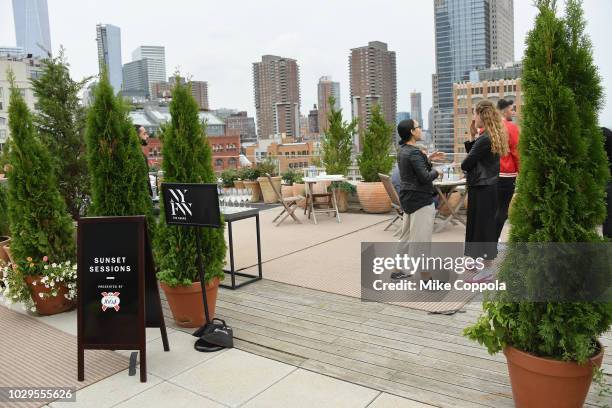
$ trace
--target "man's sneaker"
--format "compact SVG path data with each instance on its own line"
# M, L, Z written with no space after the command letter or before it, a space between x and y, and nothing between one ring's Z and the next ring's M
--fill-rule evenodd
M465 280L466 283L483 283L492 282L494 277L494 273L489 268L485 268L473 277Z
M413 276L400 271L396 271L392 273L391 272L390 278L393 280L398 280L409 279Z

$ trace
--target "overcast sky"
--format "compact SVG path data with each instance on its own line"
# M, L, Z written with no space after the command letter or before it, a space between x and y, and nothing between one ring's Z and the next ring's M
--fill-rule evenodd
M254 116L254 102L252 80L252 64L266 54L273 54L297 59L301 73L301 99L302 113L306 113L317 100L317 82L320 76L329 75L341 83L341 99L345 113L350 115L348 57L351 48L362 46L373 40L385 41L397 55L398 111L410 111L409 92L416 90L423 93L423 114L425 119L432 103L431 76L435 69L433 0L311 0L307 1L267 0L212 1L204 0L48 0L52 47L55 54L62 44L66 49L74 78L97 74L98 69L95 27L97 23L108 23L121 27L123 64L131 60L131 53L138 45L162 45L166 47L167 70L169 75L177 68L195 79L209 81L209 100L212 108L225 107L246 110ZM612 55L610 51L612 0L584 0L589 31L594 44L595 62L599 67L607 94L612 93ZM525 35L532 25L536 12L531 0L515 0L515 59L522 59ZM11 0L0 0L0 45L15 45ZM606 103L600 119L602 124L612 125L612 98L606 95Z

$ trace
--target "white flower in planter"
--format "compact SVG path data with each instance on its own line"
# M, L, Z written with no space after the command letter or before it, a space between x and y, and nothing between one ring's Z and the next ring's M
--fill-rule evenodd
M51 280L50 285L52 287L56 286L55 285L55 281Z
M32 285L35 286L36 286L37 282L34 280L33 282L32 280Z
M34 306L30 308L31 313L32 312L36 312L36 307Z
M42 299L44 296L44 294L43 293L39 293L39 297Z
M44 268L46 270L50 269L49 268L49 265L45 265Z
M58 267L57 266L57 264L56 263L52 263L51 267L52 266L54 268Z

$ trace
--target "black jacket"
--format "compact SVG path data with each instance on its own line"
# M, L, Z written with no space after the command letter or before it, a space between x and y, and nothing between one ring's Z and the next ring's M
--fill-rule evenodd
M488 133L484 133L474 141L465 141L465 147L468 155L463 161L461 165L462 170L466 172L466 180L468 186L484 186L497 184L500 168L500 160L499 155L495 154L491 151L491 140Z
M432 166L427 157L415 146L404 144L400 149L398 156L398 164L401 182L400 187L400 197L403 210L409 214L425 206L430 205L433 201L434 191L433 182L438 176L437 171L432 170Z

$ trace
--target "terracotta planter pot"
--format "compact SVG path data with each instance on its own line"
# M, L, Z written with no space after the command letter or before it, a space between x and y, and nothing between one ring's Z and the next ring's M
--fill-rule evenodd
M293 196L300 196L305 197L305 184L301 183L294 183L292 187L293 191ZM305 208L306 202L305 198L302 200L298 201L297 205L301 208Z
M252 181L246 180L243 182L246 189L251 189L252 193L250 202L259 202L261 199L261 191L259 183L256 181Z
M293 186L283 185L281 187L281 194L283 198L293 197Z
M386 191L382 182L359 182L357 185L357 193L361 205L364 211L368 213L386 213L391 211L391 201Z
M5 252L8 258L9 262L14 263L10 249L10 246L5 246L2 248L4 252L4 254Z
M164 291L175 321L177 325L187 328L194 328L202 326L205 322L204 308L203 303L201 286L200 282L195 282L188 286L169 287L161 281L160 286ZM215 315L215 308L220 280L216 278L206 285L206 293L210 319L213 319Z
M37 312L41 315L52 315L62 313L70 310L74 308L76 304L76 300L67 300L64 295L68 293L68 289L65 284L60 284L57 296L44 296L42 299L39 294L51 293L51 288L47 288L40 282L41 276L25 276L25 281L30 290L31 297L36 307ZM36 285L31 284L36 281Z
M240 180L236 180L232 183L234 183L234 188L243 189L245 188L245 184L244 181Z
M537 357L509 346L504 350L508 363L508 367L512 388L514 402L517 408L578 408L583 406L592 381L593 373L593 366L601 367L604 354L604 347L599 343L601 351L586 364L581 366L573 362L565 362Z
M259 177L257 181L259 182L263 196L264 202L270 204L277 203L278 199L267 177ZM282 177L278 176L272 178L272 182L277 191L281 192Z
M452 209L453 208L454 208L458 205L462 198L460 193L458 192L453 192L447 199ZM441 200L440 201L441 204L439 208L439 213L444 216L448 216L451 214L450 210L446 204L443 204Z
M3 249L8 246L9 246L11 240L10 237L4 236L0 236L0 261L8 262L10 261L8 253Z
M344 213L348 211L348 192L343 190L337 189L336 188L335 193L339 212Z

